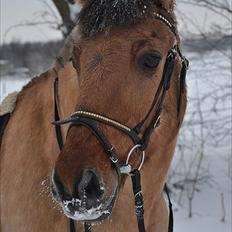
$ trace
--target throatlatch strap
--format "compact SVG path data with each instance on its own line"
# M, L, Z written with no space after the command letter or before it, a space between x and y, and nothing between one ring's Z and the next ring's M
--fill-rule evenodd
M167 186L167 185L166 183L164 189L168 199L169 209L169 221L168 232L173 232L173 220L174 222L173 217L173 212L172 205L170 197L169 190Z
M180 122L179 118L181 109L182 107L182 97L184 93L185 87L186 77L188 66L188 62L186 58L183 62L182 60L182 65L180 77L179 89L178 98L177 114L178 124L179 127Z

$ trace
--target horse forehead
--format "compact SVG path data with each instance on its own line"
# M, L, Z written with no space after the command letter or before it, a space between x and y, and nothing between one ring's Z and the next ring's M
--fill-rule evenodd
M160 22L152 20L151 22L141 23L132 27L119 27L112 30L110 34L99 33L93 37L87 37L82 40L81 45L84 49L89 49L93 51L98 50L106 51L109 49L114 49L118 51L118 52L122 50L125 52L127 47L140 40L152 42L153 41L161 41L165 42L172 41L172 35L168 28Z

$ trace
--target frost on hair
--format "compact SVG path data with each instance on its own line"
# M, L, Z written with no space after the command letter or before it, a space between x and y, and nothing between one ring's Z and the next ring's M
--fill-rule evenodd
M172 13L174 6L174 0L79 0L78 2L82 5L82 9L79 14L78 21L82 35L86 36L90 36L95 34L99 32L108 32L113 26L128 25L134 24L139 22L143 18L151 17L153 12L158 9L163 10L169 13Z

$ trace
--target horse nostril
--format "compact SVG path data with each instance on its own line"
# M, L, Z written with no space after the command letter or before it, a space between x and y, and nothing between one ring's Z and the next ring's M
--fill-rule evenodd
M52 186L51 190L53 195L55 199L59 198L61 201L65 199L66 200L71 200L72 198L72 197L66 190L59 177L56 173L54 169L52 175Z
M90 208L95 207L98 205L99 198L100 199L104 192L103 186L101 184L100 179L95 171L91 169L88 169L83 171L80 182L75 185L74 193L78 193L78 194L81 200L86 204L86 208Z

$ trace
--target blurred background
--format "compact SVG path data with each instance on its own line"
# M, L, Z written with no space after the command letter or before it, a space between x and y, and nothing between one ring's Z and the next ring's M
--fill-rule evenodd
M179 139L171 169L168 178L168 182L174 203L175 217L175 232L209 232L231 232L232 192L232 135L231 131L232 109L232 2L228 0L177 0L177 14L184 53L190 61L190 69L187 76L188 92L188 108ZM52 64L67 35L75 24L76 15L79 10L79 6L74 4L73 0L1 0L0 51L0 102L11 92L19 90L33 77L47 70Z

